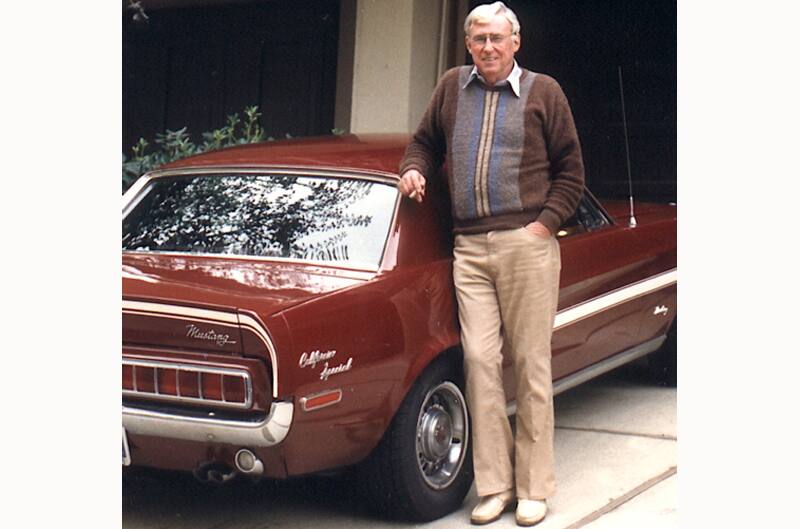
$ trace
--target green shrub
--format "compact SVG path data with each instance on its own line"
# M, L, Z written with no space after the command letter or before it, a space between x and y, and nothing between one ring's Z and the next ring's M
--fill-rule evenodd
M157 134L155 139L156 151L146 152L150 144L142 137L132 148L132 157L129 161L123 152L122 161L122 188L123 192L141 175L162 165L184 157L229 146L259 142L264 140L264 130L258 123L260 115L257 105L244 108L244 122L237 113L227 116L227 124L220 128L202 134L203 142L200 146L193 143L186 127L176 130Z

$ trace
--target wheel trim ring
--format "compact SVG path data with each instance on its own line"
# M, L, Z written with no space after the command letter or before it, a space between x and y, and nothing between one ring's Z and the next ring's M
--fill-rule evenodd
M418 417L416 435L417 464L421 476L427 485L437 490L446 488L455 480L465 460L469 439L467 412L464 396L458 386L451 382L445 381L437 385L428 392L423 400ZM434 408L434 404L441 404L436 409L445 411L449 416L451 428L450 433L451 440L444 456L435 461L425 457L425 446L435 445L436 440L423 440L422 436L428 433L433 434L433 430L425 427L430 421L429 409ZM434 471L430 472L429 467L439 465Z

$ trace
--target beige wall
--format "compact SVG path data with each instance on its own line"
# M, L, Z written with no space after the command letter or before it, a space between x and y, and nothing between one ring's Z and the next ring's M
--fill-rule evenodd
M335 124L337 128L357 133L376 132L408 132L415 129L423 113L439 75L464 55L453 51L460 45L460 22L465 14L466 1L462 0L343 0L340 9L340 35Z

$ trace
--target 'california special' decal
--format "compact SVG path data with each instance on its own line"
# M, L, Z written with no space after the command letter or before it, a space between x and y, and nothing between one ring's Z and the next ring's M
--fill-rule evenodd
M316 350L311 352L302 352L298 363L299 367L304 368L310 367L315 368L318 363L324 363L320 375L320 380L327 380L329 376L348 371L352 368L353 362L353 357L348 358L347 363L340 363L335 366L330 366L328 361L337 355L337 350L330 350L323 352Z

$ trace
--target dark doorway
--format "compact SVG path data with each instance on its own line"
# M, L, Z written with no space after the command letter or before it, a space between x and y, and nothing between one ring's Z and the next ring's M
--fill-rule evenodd
M123 152L129 156L131 147L141 136L151 143L156 133L188 126L195 142L200 142L202 132L224 126L226 115L241 111L247 106L258 105L262 113L261 123L267 135L278 138L330 133L333 127L336 81L339 5L338 0L275 0L204 7L166 8L149 10L147 23L134 23L129 12L123 11Z

